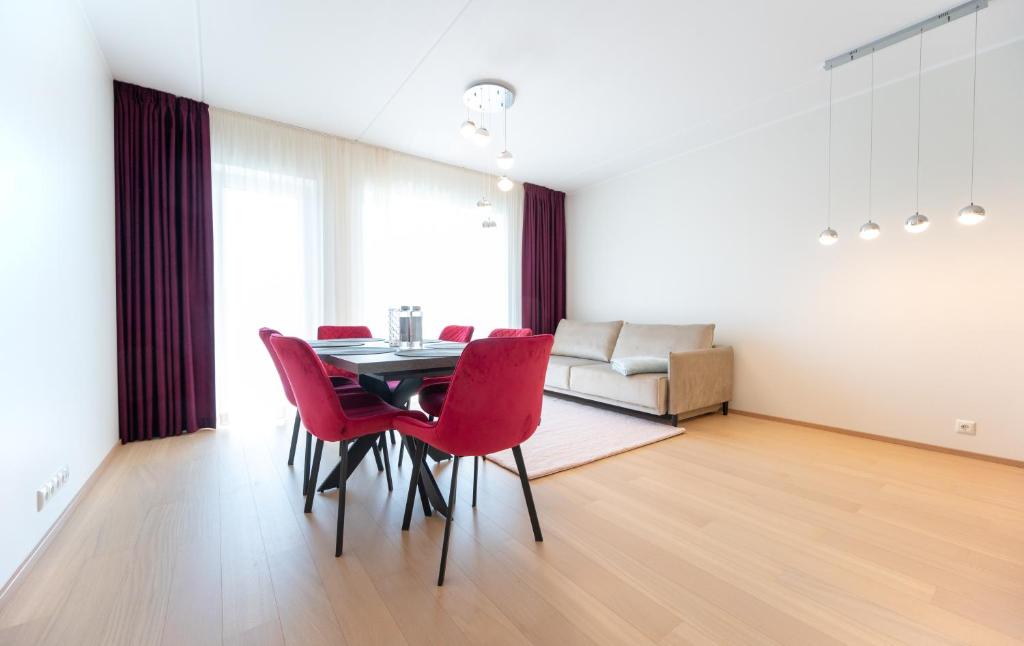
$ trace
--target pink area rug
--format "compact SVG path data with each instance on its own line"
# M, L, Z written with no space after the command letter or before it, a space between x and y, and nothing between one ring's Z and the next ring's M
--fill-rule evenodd
M530 479L534 479L576 467L682 434L686 429L673 427L669 424L562 399L546 396L544 400L541 424L533 436L522 445L525 465ZM509 450L487 456L487 459L514 473L518 473L512 452Z

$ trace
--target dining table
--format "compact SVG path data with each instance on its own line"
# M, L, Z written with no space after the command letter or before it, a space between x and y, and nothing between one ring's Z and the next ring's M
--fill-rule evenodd
M466 344L441 341L424 341L422 348L402 350L381 339L331 339L309 341L310 345L324 363L357 375L360 386L396 408L408 409L410 400L419 390L425 377L451 375ZM422 476L419 481L419 496L424 514L430 516L433 511L447 517L448 506L431 471L424 460L418 467ZM383 441L383 435L360 437L348 444L348 468L346 478L350 477L362 460L378 440ZM318 491L322 492L339 486L340 462L319 485ZM428 445L426 454L438 461L448 459L450 455ZM401 437L407 451L411 457L416 454L410 438Z

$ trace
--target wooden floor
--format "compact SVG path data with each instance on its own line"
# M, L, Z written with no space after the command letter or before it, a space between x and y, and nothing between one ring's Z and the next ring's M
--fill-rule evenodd
M303 515L298 470L285 466L287 429L215 431L118 447L110 464L34 568L0 610L0 644L421 644L644 644L1021 643L1024 638L1024 469L745 417L717 415L689 421L687 435L533 482L546 541L534 544L517 478L491 463L481 467L480 506L470 509L471 468L463 470L446 586L434 586L444 521L416 512L410 532L400 531L408 463L397 472L394 494L368 459L350 481L345 555L333 558L336 495L318 495L312 515ZM436 468L445 488L450 464Z

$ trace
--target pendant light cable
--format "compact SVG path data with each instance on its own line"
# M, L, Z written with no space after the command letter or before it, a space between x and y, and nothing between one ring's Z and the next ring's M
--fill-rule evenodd
M828 86L827 128L826 153L827 183L827 227L831 229L831 142L832 120L832 96L833 74L832 69L829 69Z
M868 209L869 221L871 221L873 201L873 130L874 108L875 78L875 71L874 52L873 50L870 59L871 64L870 97L869 137L869 166L868 199Z
M920 179L920 160L921 138L921 98L923 50L923 29L919 37L919 67L917 97L917 141L916 164L916 181L915 213L919 213Z
M975 172L975 152L976 146L975 135L976 113L977 61L978 37L978 12L976 9L975 14L974 38L973 76L972 83L972 120L971 153L970 190L969 188L970 203L973 204L973 192Z

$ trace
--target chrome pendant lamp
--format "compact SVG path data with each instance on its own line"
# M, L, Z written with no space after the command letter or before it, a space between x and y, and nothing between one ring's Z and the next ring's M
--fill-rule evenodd
M839 235L831 226L831 137L832 115L832 73L829 69L828 88L827 123L826 154L827 186L827 226L818 236L819 243L824 246L830 246L838 242Z
M922 98L921 94L923 65L923 29L919 36L919 61L917 95L917 127L915 197L915 213L906 219L904 226L909 233L921 233L928 229L930 223L928 218L920 212L919 204L920 192L920 158L921 136L921 108Z
M881 229L879 225L872 220L873 202L873 142L874 100L875 78L874 71L875 67L874 52L870 55L871 71L870 94L869 137L868 191L868 220L865 224L861 226L859 233L860 238L866 240L872 240L878 238L881 233Z
M973 194L975 171L975 154L976 142L975 138L976 110L977 62L978 32L978 12L975 11L973 67L972 88L972 109L971 156L970 187L969 191L970 203L959 211L958 220L961 224L972 226L982 222L986 216L986 210L973 202Z

